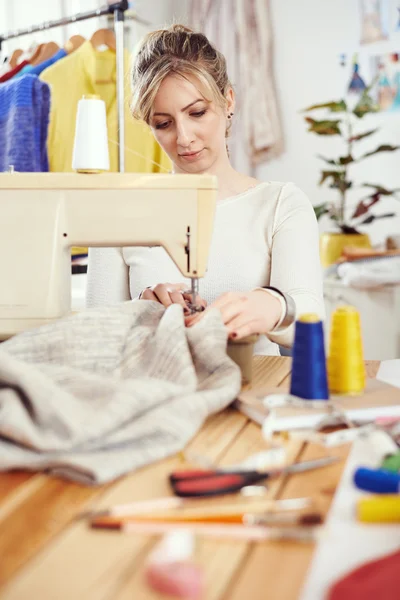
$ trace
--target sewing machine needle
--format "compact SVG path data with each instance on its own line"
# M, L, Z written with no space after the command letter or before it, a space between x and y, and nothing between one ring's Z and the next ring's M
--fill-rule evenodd
M198 294L199 282L198 278L191 278L191 297L192 295L191 307L192 313L198 312L200 308L197 304L197 298Z

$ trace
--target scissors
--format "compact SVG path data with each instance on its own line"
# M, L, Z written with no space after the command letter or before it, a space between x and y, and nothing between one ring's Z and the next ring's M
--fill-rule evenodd
M215 469L207 470L188 470L176 471L170 474L169 479L174 495L182 497L201 497L216 496L233 493L245 487L273 477L303 472L323 467L340 460L338 457L328 457L296 463L282 469L273 470L264 472L260 471L251 471L239 470L227 472L222 470Z

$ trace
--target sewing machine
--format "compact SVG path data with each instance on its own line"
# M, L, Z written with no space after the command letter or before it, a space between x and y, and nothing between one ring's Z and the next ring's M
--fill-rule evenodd
M56 174L0 173L0 339L3 340L23 330L51 322L68 314L71 309L71 257L70 250L72 246L106 247L133 246L163 246L184 276L192 279L192 291L194 295L198 293L198 278L205 276L213 228L217 186L217 179L212 176L115 173L91 174Z

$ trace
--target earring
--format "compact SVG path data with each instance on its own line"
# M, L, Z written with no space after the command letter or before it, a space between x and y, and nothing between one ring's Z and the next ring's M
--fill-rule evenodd
M231 119L234 114L233 112L230 112L227 116L228 119Z

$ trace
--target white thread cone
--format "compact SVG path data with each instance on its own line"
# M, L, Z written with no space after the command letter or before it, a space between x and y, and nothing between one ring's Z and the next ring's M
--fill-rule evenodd
M106 113L105 102L96 96L84 96L78 103L73 153L72 168L77 171L89 172L94 171L104 171L109 170L109 157L107 131Z

